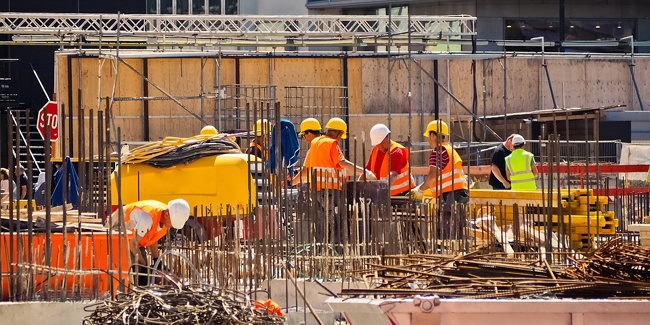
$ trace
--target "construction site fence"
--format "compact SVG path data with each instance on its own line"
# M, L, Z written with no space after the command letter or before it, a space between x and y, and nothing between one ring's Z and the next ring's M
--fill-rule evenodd
M587 162L594 164L597 162L615 164L620 162L622 145L621 140L615 140L597 141L593 140L583 141L572 141L560 140L558 145L560 159L565 162L583 164ZM474 150L472 150L466 154L472 165L491 165L491 161L494 151L500 143L497 142L493 143L482 143ZM524 149L530 152L534 155L537 162L542 161L541 157L546 154L546 146L549 140L528 140Z

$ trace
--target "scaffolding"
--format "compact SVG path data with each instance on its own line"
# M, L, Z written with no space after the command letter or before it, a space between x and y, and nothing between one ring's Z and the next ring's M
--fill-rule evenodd
M226 15L220 16L176 15L84 14L3 13L0 19L0 34L12 34L14 43L37 44L58 43L64 45L120 44L121 46L164 45L241 46L271 45L282 46L308 46L312 45L347 46L358 46L370 42L383 42L388 34L397 35L395 39L406 39L406 34L410 32L413 41L417 39L424 43L476 35L475 26L476 18L468 15L448 16L421 16L392 18L381 16L314 15L310 16L264 16Z

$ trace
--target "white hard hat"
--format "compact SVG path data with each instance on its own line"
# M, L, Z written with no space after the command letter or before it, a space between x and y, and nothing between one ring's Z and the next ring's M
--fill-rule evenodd
M190 208L188 202L183 199L176 199L168 202L168 209L172 227L178 229L182 229L186 222L189 218L190 212Z
M386 137L387 135L391 133L387 126L383 124L376 124L371 128L370 132L371 144L372 146L376 146L382 142Z
M512 141L513 145L516 145L525 144L525 140L524 137L518 134L514 135L511 141Z

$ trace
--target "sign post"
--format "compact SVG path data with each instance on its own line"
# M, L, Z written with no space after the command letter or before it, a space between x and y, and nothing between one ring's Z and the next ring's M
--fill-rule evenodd
M46 140L44 135L46 125L48 125L50 129L50 141L53 142L57 141L59 137L58 130L59 125L58 116L58 107L56 102L49 101L39 110L37 127L39 133L44 140Z

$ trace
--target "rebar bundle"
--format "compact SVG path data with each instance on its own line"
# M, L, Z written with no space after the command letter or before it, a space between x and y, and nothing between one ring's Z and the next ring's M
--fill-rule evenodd
M650 250L614 239L583 259L573 260L576 264L565 268L551 267L544 258L534 263L508 259L499 260L492 255L471 254L454 257L428 254L392 256L383 257L381 265L375 264L367 265L366 269L354 272L374 285L366 289L347 288L342 290L342 295L353 296L407 297L417 295L437 295L444 298L605 298L619 297L633 298L650 296Z
M574 260L575 266L566 269L565 273L568 277L583 280L591 280L593 281L614 279L628 281L639 281L650 283L650 249L648 248L627 243L620 238L615 238L605 243L598 249L590 253L586 254L584 258L579 260Z
M144 288L134 288L130 293L117 295L116 300L107 300L95 305L90 306L85 309L93 313L84 319L83 325L110 324L199 324L203 325L212 324L234 325L247 324L285 324L284 318L273 313L260 304L254 306L245 295L233 292L226 292L209 288L196 286L179 288L175 286L156 286Z

